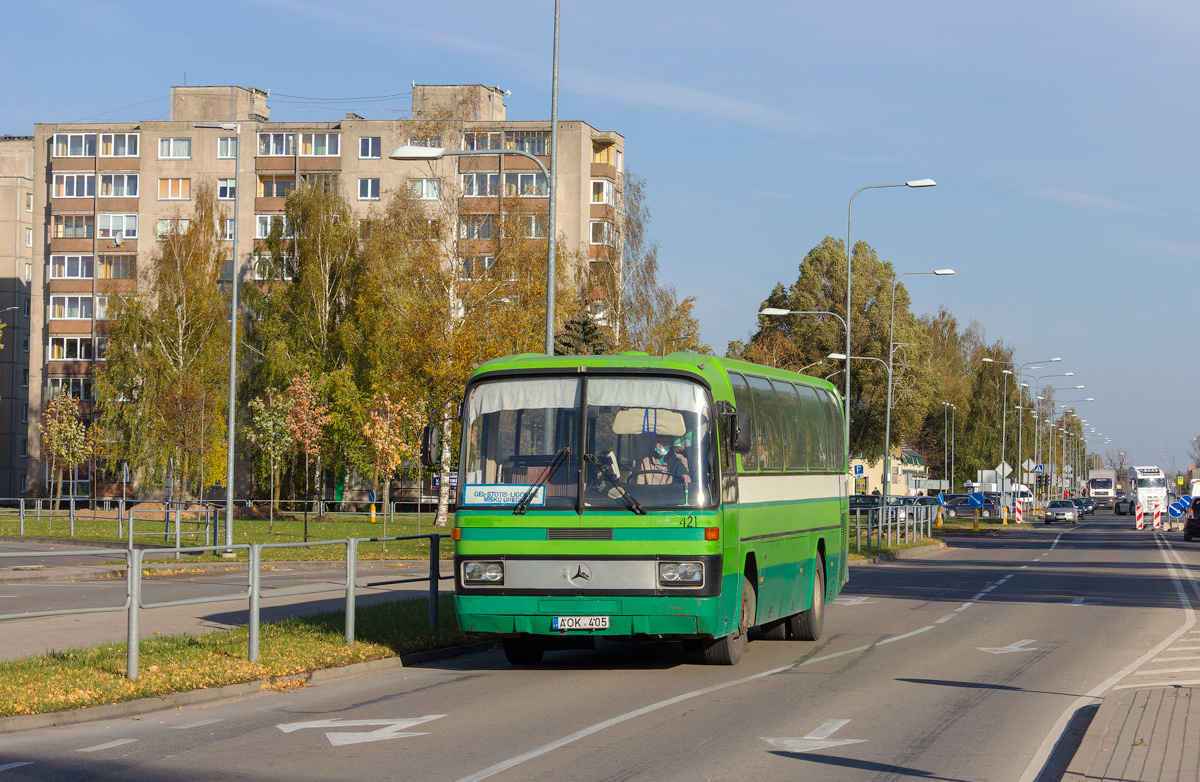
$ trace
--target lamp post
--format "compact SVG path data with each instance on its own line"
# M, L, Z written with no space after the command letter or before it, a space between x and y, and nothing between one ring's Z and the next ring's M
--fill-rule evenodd
M235 131L234 180L234 233L232 255L230 327L229 376L227 428L227 462L225 516L225 546L232 547L233 541L234 470L236 366L239 298L239 249L238 238L240 231L239 219L240 187L239 177L240 171L241 123L194 123L194 127ZM221 556L234 557L232 548L228 548Z
M1033 401L1035 412L1038 408L1038 402L1043 401L1040 395L1040 383L1043 379L1051 377L1070 377L1075 374L1072 372L1061 373L1042 375L1034 378L1034 401ZM1041 464L1041 436L1040 438L1041 427L1035 427L1034 461ZM1044 423L1053 419L1053 415L1048 416L1043 416Z
M1073 409L1063 411L1063 423L1061 427L1063 432L1063 448L1062 453L1064 466L1066 463L1066 438L1067 432L1066 421L1067 415L1074 415L1078 419L1077 415ZM1059 404L1059 407L1066 408L1072 404L1080 402L1089 402L1094 401L1094 398L1089 398L1070 400ZM1077 475L1071 476L1077 480ZM1083 386L1076 386L1082 390ZM1076 469L1073 465L1073 471Z
M852 208L855 199L863 190L898 187L921 188L937 186L933 179L920 179L899 183L864 186L855 191L849 202L848 210L847 240L845 249L847 264L846 289L846 315L845 319L846 329L845 352L846 359L845 384L845 399L844 446L848 463L849 450L850 394L850 378L851 334L850 330L852 295L852 263L853 247L851 239L852 233Z
M943 400L944 412L944 455L943 480L951 479L948 482L948 493L953 493L953 481L951 477L951 473L947 471L947 456L950 451L949 441L946 435L952 430L946 428L947 414L952 410L956 410L956 406ZM950 421L953 417L951 413Z
M930 271L919 271L902 273L896 276L893 283L891 296L888 359L887 365L888 369L887 401L885 421L884 466L884 485L883 496L886 505L889 492L890 484L890 418L892 402L894 344L894 326L895 296L902 277L912 275L924 275L951 276L955 274L954 269L941 269Z
M768 307L762 309L758 314L762 316L787 316L791 315L800 316L806 315L827 316L835 318L843 325L843 329L848 333L848 324L846 319L830 311L798 311L779 308ZM846 460L846 466L848 470L849 452L848 438L849 430L849 400L848 395L844 400L844 453ZM847 384L847 395L848 393L848 382Z
M839 353L831 353L826 357L833 360L844 360L849 364L850 359L859 360L869 360L883 364L888 374L888 383L890 388L891 376L891 367L881 359L874 357L869 357L849 356ZM884 473L882 479L884 488L883 499L883 506L887 508L887 495L888 477L886 471L888 468L888 463L885 459L884 466Z
M1010 361L993 359L985 357L981 362L990 363L1004 363L1011 367L1019 376L1024 369L1040 369L1036 364L1061 362L1061 357L1055 357L1048 360L1028 362L1018 365ZM1004 388L1002 396L1002 432L1001 465L1005 464L1006 444L1007 379L1009 375L1013 374L1013 370L1004 370ZM1006 476L1001 475L1001 505L1007 505L1007 483ZM1017 463L1019 469L1021 445L1019 435Z
M510 155L521 156L533 161L539 168L550 184L547 247L547 282L545 336L545 351L547 355L554 355L555 291L555 249L556 215L554 202L555 198L555 189L550 170L534 155L523 150L514 149L492 150L451 150L435 147L423 147L407 145L398 148L389 155L389 159L400 161L436 161L446 157L464 157ZM553 167L556 154L556 145L553 137L556 133L556 121L552 128L552 145L551 154ZM555 48L557 52L557 32Z

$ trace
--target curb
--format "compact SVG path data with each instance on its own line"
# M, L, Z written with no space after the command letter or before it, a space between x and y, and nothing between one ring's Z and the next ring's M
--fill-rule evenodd
M1085 779L1095 761L1108 730L1108 726L1123 699L1129 695L1143 691L1142 689L1132 689L1119 694L1112 693L1102 698L1099 708L1093 717L1081 742L1062 777L1064 782L1069 779ZM1087 704L1080 709L1087 709Z
M891 562L904 559L913 558L944 549L948 547L944 541L937 540L935 542L920 546L893 551L884 552L867 559L847 561L850 566Z
M0 718L0 734L11 733L136 716L163 710L199 705L257 694L272 686L297 682L313 685L398 669L490 650L496 646L496 642L488 641L409 654L276 678L157 696L108 705L42 714L13 716Z

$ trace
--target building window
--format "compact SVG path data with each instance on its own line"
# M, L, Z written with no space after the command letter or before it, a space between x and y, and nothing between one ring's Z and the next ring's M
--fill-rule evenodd
M99 237L112 239L120 243L127 239L136 239L138 235L138 214L102 214L98 216L99 222Z
M224 224L223 241L234 241L236 230L236 219L224 219Z
M614 190L613 183L608 180L592 180L592 187L591 204L614 205Z
M52 399L64 393L68 394L78 400L90 400L94 398L93 393L92 382L90 378L50 378L48 382L48 398Z
M623 173L623 151L617 150L615 153L615 166L617 173Z
M190 178L168 178L166 179L159 179L158 196L160 200L186 200L190 199Z
M272 280L279 281L289 281L293 279L294 258L286 255L276 259L269 255L256 255L254 261L254 279L258 281Z
M340 133L302 133L300 156L322 156L333 157L340 156Z
M50 296L50 320L91 320L93 312L93 300L91 296Z
M461 215L459 222L459 239L492 239L495 234L495 215L475 215Z
M107 361L107 355L108 337L96 337L94 340L95 351L95 361Z
M505 173L504 178L505 195L510 196L535 197L548 197L548 184L546 176L540 172L534 173Z
M494 197L499 195L500 173L470 173L462 175L463 197Z
M28 335L24 335L22 338L22 352L28 353L30 348L30 339Z
M590 243L593 245L602 245L611 246L613 243L613 224L608 221L591 221L590 228Z
M258 196L267 198L276 197L284 198L295 189L295 177L290 175L258 175Z
M101 175L100 190L99 196L104 197L138 197L138 174L110 174L112 175Z
M612 154L614 145L610 143L593 142L592 164L612 164Z
M22 406L22 413L21 422L28 422L28 403L23 403Z
M234 200L236 195L236 178L223 178L218 180L218 200Z
M258 133L258 156L293 156L295 152L295 133Z
M156 233L157 239L161 241L173 235L185 234L190 229L190 219L186 218L169 218L167 219L158 219L156 225Z
M361 178L358 180L359 186L359 191L358 196L359 200L379 200L380 196L380 179L376 178Z
M542 156L549 154L549 133L545 131L511 131L506 142L506 148L519 150L533 155Z
M381 159L381 137L360 137L360 142L359 159Z
M547 238L548 232L548 215L545 213L534 213L532 214L526 214L521 216L523 235L527 238Z
M477 131L464 133L463 149L472 150L498 150L502 148L502 132L498 131Z
M20 477L20 491L23 495L27 492L27 488L28 476L23 473Z
M292 227L290 221L283 215L256 215L256 228L255 239L266 239L270 237L272 230L278 227L281 238L292 238Z
M28 455L28 439L24 437L21 441L21 452L20 454L22 458L26 458ZM24 479L28 476L22 476L23 480L22 483L24 484ZM22 487L22 491L26 490L24 485Z
M52 238L93 238L95 226L95 217L91 215L54 215L52 224L51 233Z
M136 254L107 254L99 257L97 278L102 279L134 279L136 274Z
M425 136L427 137L408 138L408 146L413 146L431 148L441 148L442 146L440 137Z
M91 198L95 196L95 174L55 174L53 181L53 198Z
M49 346L48 361L74 361L83 360L90 361L93 357L93 340L89 337L51 337Z
M110 299L109 295L97 295L95 298L95 319L99 321L105 321L109 319L109 309Z
M53 136L54 148L54 157L96 157L96 142L97 138L95 133L58 133Z
M94 255L50 255L51 279L93 279Z
M338 191L338 175L334 173L306 173L301 175L301 182L302 186L313 187L318 189L327 194L336 195Z
M218 140L218 146L217 155L218 159L234 159L237 155L237 137L220 137Z
M25 266L25 282L30 284L32 276L32 264L28 262Z
M492 268L494 264L494 258L489 255L476 255L462 258L462 275L464 279L473 280L485 279L490 277Z
M33 245L33 232L32 228L25 228L25 246L31 248Z
M22 387L28 388L29 384L29 369L23 369L22 380Z
M139 133L105 133L101 134L100 157L139 157Z
M23 309L22 313L25 318L29 318L31 315L31 300L28 298L23 298Z
M408 180L413 196L420 200L438 200L441 194L440 192L441 182L437 179L423 178L425 179L412 179Z
M159 159L191 159L191 138L159 138Z
M33 193L26 193L25 200L25 208L26 212L33 212Z

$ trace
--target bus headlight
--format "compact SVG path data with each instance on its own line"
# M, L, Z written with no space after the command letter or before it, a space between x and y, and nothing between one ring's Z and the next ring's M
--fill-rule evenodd
M484 562L471 561L463 563L463 584L502 584L504 574L503 563L498 561L490 561Z
M665 586L699 586L703 584L703 564L699 562L659 562L659 584Z

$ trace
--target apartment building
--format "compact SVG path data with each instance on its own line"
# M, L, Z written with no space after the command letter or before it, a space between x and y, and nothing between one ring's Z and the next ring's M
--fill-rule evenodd
M226 214L224 239L233 247L236 234L239 258L228 264L222 278L230 279L235 267L241 281L260 279L266 267L257 261L259 246L283 214L287 194L306 184L338 189L364 218L395 188L408 187L421 199L453 202L458 216L458 260L467 276L489 266L488 244L502 196L520 197L534 214L529 225L530 237L545 237L545 224L535 213L549 211L548 184L534 161L504 150L524 150L550 166L550 124L548 120L507 120L502 89L480 85L414 85L411 119L371 120L352 114L337 122L271 122L268 93L241 87L173 87L170 94L170 119L127 123L37 124L30 145L31 211L23 212L2 200L3 220L24 215L27 222L12 227L14 237L31 236L31 246L18 248L9 240L9 222L0 225L3 249L24 250L24 261L13 259L12 279L29 327L27 402L22 402L22 444L27 475L8 490L18 492L46 477L39 453L36 422L47 399L66 390L83 400L84 412L91 413L93 367L105 359L105 331L110 297L136 289L139 264L151 258L160 239L187 226L192 194L203 184L212 185ZM618 133L598 130L581 121L559 121L556 231L565 248L600 263L613 254L616 196L624 164L624 138ZM400 162L387 157L397 147L410 144L497 152L495 156L447 157L438 161ZM76 494L104 493L81 472L68 486Z
M16 497L25 488L29 448L29 392L31 387L30 358L31 287L35 239L35 206L33 182L33 149L31 136L2 136L0 140L0 320L4 325L0 340L3 346L0 350L0 497Z

